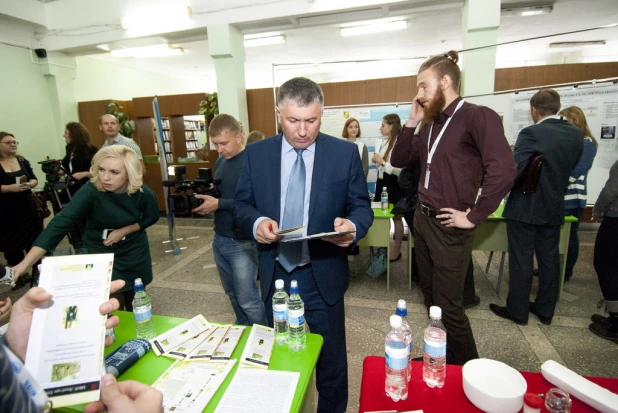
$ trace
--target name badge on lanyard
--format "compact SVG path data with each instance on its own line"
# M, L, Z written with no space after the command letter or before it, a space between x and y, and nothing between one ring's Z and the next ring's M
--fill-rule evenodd
M424 184L424 188L428 189L429 185L430 175L430 167L433 156L443 135L447 128L451 120L454 116L457 111L461 108L464 102L463 98L458 104L455 109L453 113L446 122L443 128L438 135L432 148L431 139L433 128L433 121L431 126L428 138L428 154Z

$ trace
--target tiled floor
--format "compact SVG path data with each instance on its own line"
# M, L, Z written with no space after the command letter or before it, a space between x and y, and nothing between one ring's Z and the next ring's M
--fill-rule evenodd
M489 302L503 305L508 291L508 264L499 296L494 289L497 281L499 257L494 258L488 274L483 273L488 257L483 252L474 252L476 289L482 300L478 307L468 311L480 356L500 360L519 370L538 371L545 360L553 359L584 375L618 377L618 345L595 336L588 329L590 314L603 312L596 307L601 295L592 264L595 232L580 232L581 250L573 279L565 285L563 299L558 304L552 326L542 325L535 316L531 316L528 326L519 326L495 316L488 308ZM234 316L227 297L223 292L214 263L211 251L213 233L211 220L177 219L177 235L180 245L187 248L178 256L164 252L171 247L163 243L167 238L167 228L163 220L148 230L155 275L154 281L148 289L151 296L155 313L169 316L190 317L200 313L210 320L224 322L234 322ZM363 273L368 251L365 247L351 262L351 284L346 296L346 321L350 386L348 412L357 412L363 358L369 355L382 355L384 351L384 337L387 331L389 315L393 313L398 298L408 300L409 320L413 330L413 356L421 356L422 333L427 320L420 290L416 283L410 292L407 286L407 260L404 242L404 259L391 265L391 289L387 292L385 278L371 279ZM0 299L10 293L6 287L0 287ZM9 294L15 298L24 293L23 289Z

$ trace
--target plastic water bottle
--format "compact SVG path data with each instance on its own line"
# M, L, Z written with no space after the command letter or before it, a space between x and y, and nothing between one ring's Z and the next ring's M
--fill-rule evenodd
M436 387L440 388L444 386L446 373L446 348L447 342L446 331L441 321L441 308L433 305L430 309L430 321L424 333L424 353L423 378L429 387Z
M400 316L402 320L402 324L401 328L404 335L406 339L407 344L408 356L408 364L407 377L408 383L411 379L412 365L412 338L411 329L406 317L407 317L407 309L406 300L400 299L397 304L396 315Z
M390 397L393 401L406 400L408 395L408 382L407 377L408 353L406 340L401 328L402 324L402 320L400 316L396 315L391 315L390 320L391 330L387 333L385 343L385 355L386 363L385 368L386 372L385 389L386 395Z
M288 342L289 348L295 351L305 349L306 345L304 308L304 304L298 292L298 285L296 280L291 280L290 295L288 305L289 337Z
M388 211L389 206L388 197L387 187L383 187L383 190L381 194L381 209L382 213L387 213Z
M285 344L288 340L289 331L288 326L288 302L289 298L284 289L284 283L282 279L275 280L276 291L272 298L273 318L275 333L275 342L280 345Z
M136 329L136 334L138 339L143 339L148 340L156 336L152 314L152 310L150 298L145 291L141 278L136 278L134 287L135 295L132 303Z

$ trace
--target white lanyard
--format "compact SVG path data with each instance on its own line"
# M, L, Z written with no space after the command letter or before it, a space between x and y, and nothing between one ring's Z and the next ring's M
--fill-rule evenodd
M428 189L429 182L430 176L430 167L433 156L439 144L442 137L455 113L460 109L464 102L463 98L456 107L452 115L449 117L444 126L438 135L432 148L431 145L431 139L433 128L433 121L431 126L428 138L428 154L427 165L424 184L425 189Z

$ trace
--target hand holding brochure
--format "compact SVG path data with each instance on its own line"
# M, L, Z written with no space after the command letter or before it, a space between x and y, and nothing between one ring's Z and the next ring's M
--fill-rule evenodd
M105 373L103 359L106 317L99 313L99 306L109 299L113 260L113 254L99 254L50 257L43 260L39 285L53 296L52 300L41 305L34 310L32 321L25 365L28 370L50 398L55 408L96 401L100 398L101 377Z

